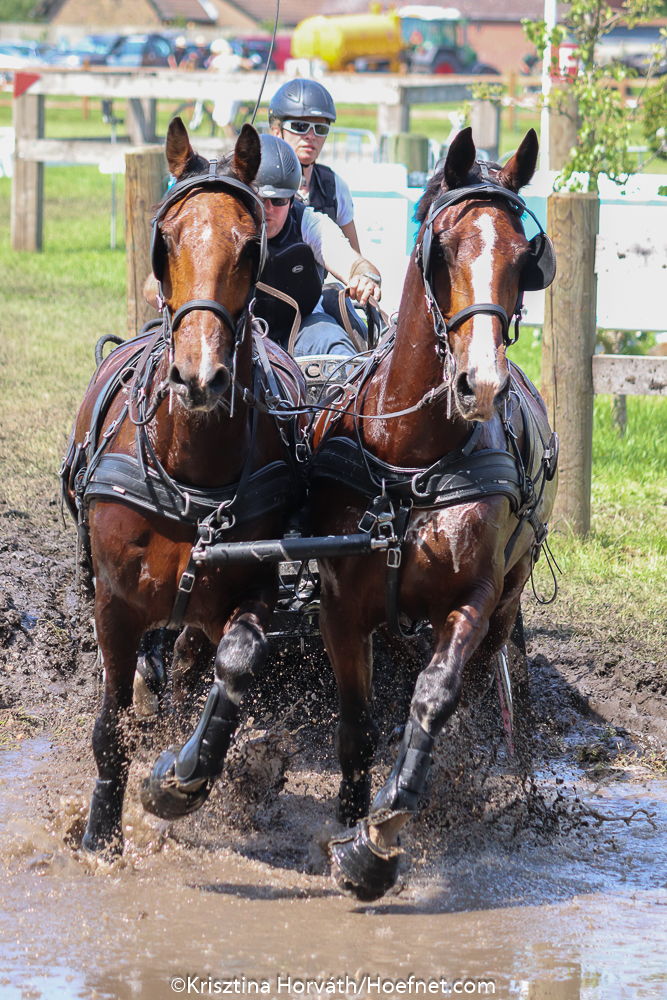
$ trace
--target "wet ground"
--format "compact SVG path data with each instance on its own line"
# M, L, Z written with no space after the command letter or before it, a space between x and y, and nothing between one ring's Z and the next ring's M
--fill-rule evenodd
M91 998L161 998L259 991L269 997L420 994L519 997L543 1000L609 1000L667 996L667 780L664 776L665 680L662 665L638 663L624 650L586 649L549 634L547 620L526 609L530 621L529 666L534 718L529 726L533 771L509 756L491 691L482 708L465 708L440 741L423 813L404 839L405 857L399 886L377 904L362 905L339 895L329 877L324 846L333 829L338 776L331 737L335 703L330 672L316 648L274 651L273 672L251 704L224 778L199 816L173 824L144 815L138 800L139 780L169 737L166 725L151 720L135 723L136 746L124 819L126 842L123 860L111 866L91 860L78 850L94 775L90 735L99 695L99 674L88 606L75 606L72 534L57 528L55 507L46 504L38 519L0 507L0 946L0 998L9 1000ZM406 693L379 645L377 702L383 730L376 780L379 784L392 762L394 723L401 720Z

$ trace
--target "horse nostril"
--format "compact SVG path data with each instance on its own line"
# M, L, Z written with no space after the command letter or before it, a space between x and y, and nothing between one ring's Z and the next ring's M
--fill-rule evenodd
M475 388L474 376L466 372L459 374L457 381L457 391L461 397L471 397L475 395Z
M210 391L216 394L221 394L225 392L230 383L230 378L228 370L224 367L221 367L217 372L213 379L209 383L208 387Z
M182 377L179 368L174 362L169 371L169 381L175 389L186 387L186 382Z

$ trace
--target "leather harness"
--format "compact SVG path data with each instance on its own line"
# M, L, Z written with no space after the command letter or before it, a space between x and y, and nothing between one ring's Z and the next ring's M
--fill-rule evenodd
M410 468L387 465L363 447L359 426L360 419L391 419L419 410L447 393L447 414L451 417L452 389L457 367L449 343L450 333L476 314L488 314L500 319L504 344L509 347L518 337L524 290L546 287L554 280L556 264L553 248L540 223L518 195L492 183L485 165L480 165L481 182L440 194L428 211L422 240L416 247L415 258L422 275L427 310L432 319L438 354L443 363L443 382L413 406L397 412L367 416L359 411L360 394L395 341L395 329L360 371L353 374L347 397L340 407L340 416L352 403L356 440L331 435L336 420L329 420L320 444L310 460L310 478L341 482L372 500L358 527L390 540L387 556L386 599L387 623L394 633L407 637L400 624L398 603L402 550L412 508L435 509L479 501L493 495L506 496L518 523L504 550L506 567L526 520L534 530L533 565L549 532L536 513L547 482L555 476L559 443L555 431L545 444L510 367L511 383L509 399L518 399L524 426L524 448L521 452L511 421L511 406L506 399L501 417L509 450L485 449L473 451L483 428L475 422L462 444L428 468ZM529 254L524 263L515 312L515 338L509 337L510 317L498 303L473 303L445 320L432 290L434 223L447 207L469 199L500 199L516 213L527 212L538 223L540 233L529 242ZM535 387L523 376L534 399L540 399ZM536 446L539 439L541 454Z

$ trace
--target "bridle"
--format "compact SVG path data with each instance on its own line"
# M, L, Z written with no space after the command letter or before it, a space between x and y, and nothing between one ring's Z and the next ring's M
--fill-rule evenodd
M252 286L259 280L267 259L267 229L263 203L258 194L243 182L233 177L216 173L218 162L215 158L209 161L208 173L198 174L178 182L170 189L151 222L152 227L150 253L153 273L158 283L157 301L163 320L164 336L170 367L174 359L174 335L184 317L193 311L208 311L217 316L231 331L234 338L231 385L232 413L236 375L237 356L244 339L246 329L251 317L251 297L247 299L239 317L236 321L224 305L212 299L195 299L187 301L172 314L164 296L163 282L167 251L161 227L168 210L190 192L204 190L219 190L230 194L242 201L251 212L260 229L260 250L258 262L253 271Z
M475 315L490 315L499 319L502 329L503 344L508 348L518 340L524 292L548 287L556 275L556 261L554 249L539 220L519 195L491 182L486 165L480 163L483 180L478 183L444 192L432 204L427 215L422 240L416 247L415 258L421 272L427 311L432 319L438 354L443 363L443 380L451 386L455 374L456 364L451 348L450 334ZM434 225L438 217L452 205L471 199L478 200L502 199L519 217L526 212L536 223L540 230L529 242L529 254L524 261L517 299L513 313L515 332L513 339L509 336L510 318L504 307L497 303L474 303L460 310L447 320L443 315L432 288ZM449 405L451 409L451 390Z

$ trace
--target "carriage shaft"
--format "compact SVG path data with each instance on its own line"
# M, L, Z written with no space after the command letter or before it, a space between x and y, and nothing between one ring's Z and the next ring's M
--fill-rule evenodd
M317 537L286 537L281 539L231 543L221 543L208 546L195 554L196 561L206 566L215 566L261 562L272 563L332 557L359 555L367 555L376 550L388 548L388 540L373 538L365 532L355 534Z

